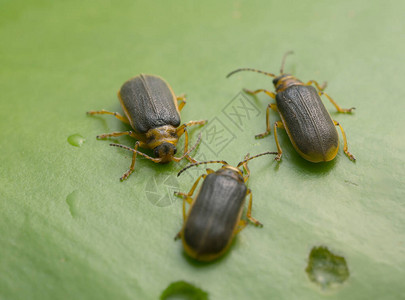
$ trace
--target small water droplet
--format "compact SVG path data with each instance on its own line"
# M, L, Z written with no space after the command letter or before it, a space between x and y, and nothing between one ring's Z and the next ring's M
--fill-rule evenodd
M349 276L349 272L347 264L345 258L341 256L336 255L329 251L327 247L322 246L318 247L314 247L310 252L308 265L306 271L311 281L312 281L320 285L323 289L335 286L342 283L347 280Z
M87 140L84 137L79 134L73 134L68 137L67 140L72 146L81 147L84 143Z
M75 218L78 216L78 211L77 207L78 199L78 191L76 190L67 195L66 202L69 207L69 210L72 217Z

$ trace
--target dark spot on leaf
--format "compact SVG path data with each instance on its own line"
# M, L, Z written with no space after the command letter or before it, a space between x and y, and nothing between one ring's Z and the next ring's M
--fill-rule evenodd
M163 300L175 300L173 299L180 300L208 300L208 293L202 290L187 282L183 281L178 281L170 284L162 293L160 299Z
M308 275L310 280L318 284L323 288L328 288L342 283L347 280L349 276L349 272L347 264L345 258L341 256L336 255L329 251L327 247L323 246L318 247L314 247L311 251L309 258L308 265L306 271Z

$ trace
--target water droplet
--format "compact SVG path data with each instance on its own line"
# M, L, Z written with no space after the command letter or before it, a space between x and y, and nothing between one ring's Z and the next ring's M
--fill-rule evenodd
M345 258L341 256L336 255L329 251L327 247L322 246L318 247L314 247L311 251L308 264L306 271L311 281L312 281L318 284L323 288L326 288L338 285L346 281L349 276L349 272L347 264Z
M67 140L72 146L81 147L84 143L86 141L84 137L79 134L73 134L68 137Z
M77 207L78 199L78 191L76 190L67 195L66 202L69 207L69 210L72 217L75 218L78 216L78 211Z
M175 299L186 300L208 300L208 293L187 282L183 281L178 281L170 284L162 293L160 299L163 300Z

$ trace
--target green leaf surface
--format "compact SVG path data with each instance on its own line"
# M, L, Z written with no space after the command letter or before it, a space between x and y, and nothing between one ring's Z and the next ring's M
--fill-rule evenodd
M212 299L405 299L405 193L404 116L405 40L404 1L202 1L98 1L2 0L0 8L0 299L157 299L172 282L184 280L206 291ZM356 156L357 162L350 162L340 149L335 161L321 164L307 163L295 152L285 132L279 129L279 137L284 153L280 165L268 156L250 162L251 176L248 184L253 193L253 216L264 224L263 228L248 226L238 235L228 253L222 258L210 264L197 263L183 253L181 242L172 240L182 225L182 201L172 196L173 190L188 191L202 167L180 177L174 176L186 163L161 165L139 158L134 174L125 183L118 180L130 165L131 153L108 145L111 141L97 141L95 135L129 129L113 116L86 117L85 111L103 109L122 112L116 94L123 82L140 73L160 75L169 82L176 94L187 93L188 101L182 112L182 121L209 119L205 128L190 130L191 142L195 142L199 132L203 132L203 141L196 154L197 159L224 159L234 166L246 155L276 150L273 134L259 141L253 136L265 130L265 111L270 99L264 94L255 98L241 93L242 88L273 90L271 78L255 73L240 73L226 80L225 75L238 67L250 67L278 73L283 52L294 49L295 54L287 58L286 69L305 82L311 79L328 82L327 92L343 107L357 107L353 114L338 114L326 98L325 104L332 117L341 123L347 134L350 152ZM310 281L305 271L310 251L315 246L324 246L337 255L345 258L350 275L344 283L327 291ZM121 137L113 140L133 147L133 139ZM271 123L279 119L275 112L270 112Z

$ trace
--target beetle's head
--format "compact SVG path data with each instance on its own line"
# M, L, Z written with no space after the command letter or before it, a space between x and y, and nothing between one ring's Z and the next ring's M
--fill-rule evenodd
M171 161L172 161L173 156L177 153L177 149L175 145L167 142L165 142L161 144L154 148L154 153L155 157L163 159L161 161L161 163L167 163Z
M281 75L276 77L276 78L273 79L273 83L275 87L275 88L285 80L282 80L286 77L291 76L290 74L281 74Z
M220 169L215 173L222 175L228 176L238 181L243 182L244 182L243 175L242 171L238 168L233 167L229 165L223 165L221 169Z

